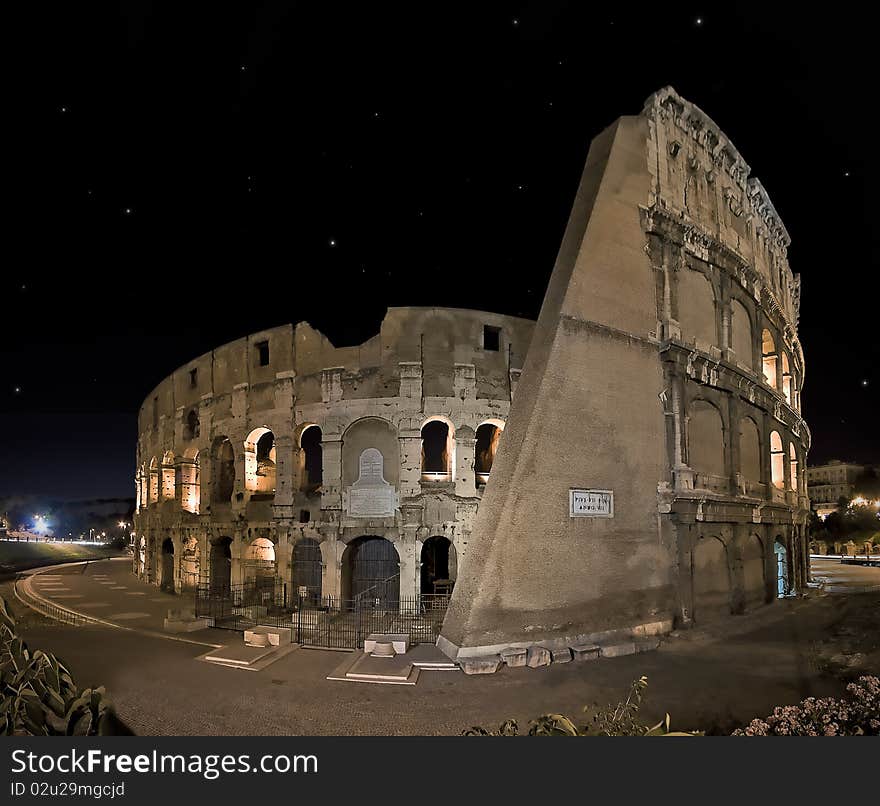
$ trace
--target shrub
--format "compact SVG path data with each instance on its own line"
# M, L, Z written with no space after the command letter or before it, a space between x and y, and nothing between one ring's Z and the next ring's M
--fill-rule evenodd
M701 736L702 732L670 732L670 718L668 713L663 721L653 726L643 725L637 721L638 712L647 683L647 677L643 676L638 680L634 681L627 698L614 706L610 705L594 713L589 724L579 727L569 718L560 714L547 714L529 722L528 736ZM492 731L480 726L474 726L461 733L466 736L518 736L519 730L517 722L511 719L502 723L497 731ZM583 712L589 712L591 708L585 707Z
M808 697L797 705L777 707L772 714L762 719L756 719L743 729L734 730L734 736L875 736L880 735L880 678L873 676L863 676L846 687L849 696L841 699Z
M102 735L119 732L120 723L116 718L103 687L79 689L67 667L53 655L37 650L32 653L16 631L16 623L4 599L0 596L0 732L4 735Z

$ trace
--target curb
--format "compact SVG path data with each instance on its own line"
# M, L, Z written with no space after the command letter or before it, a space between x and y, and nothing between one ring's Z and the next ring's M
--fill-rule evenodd
M32 610L44 616L74 627L89 626L102 626L153 637L217 649L223 645L163 633L119 624L57 604L34 591L31 583L34 577L46 572L55 571L61 568L85 565L103 560L89 560L61 564L34 569L14 583L14 592L16 599ZM125 557L118 558L105 558L111 560L129 560Z

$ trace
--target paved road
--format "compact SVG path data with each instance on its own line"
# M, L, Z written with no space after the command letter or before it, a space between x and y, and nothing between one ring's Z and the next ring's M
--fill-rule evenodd
M841 694L842 684L824 672L814 650L829 638L829 625L848 617L847 608L876 609L879 598L874 594L834 597L815 593L812 599L780 601L745 618L730 618L722 626L693 630L667 640L657 652L590 663L558 665L543 669L504 669L495 675L470 677L457 672L423 672L415 688L326 681L344 656L339 652L299 649L259 672L219 667L196 660L206 647L107 627L71 628L25 616L22 632L32 648L46 648L69 663L81 685L106 685L123 720L138 734L178 735L455 734L474 723L493 727L511 716L523 726L543 712L562 712L580 720L584 704L616 702L626 695L630 682L645 673L650 681L643 712L645 721L659 721L668 710L676 727L726 732L779 705L796 702L806 696ZM70 607L114 618L125 625L154 630L167 609L181 601L129 577L126 562L93 563L85 571L62 573L39 582L41 592ZM193 634L213 644L241 640L240 634L215 630Z
M814 557L811 560L811 572L814 580L823 583L825 591L832 594L880 591L880 568L842 564L839 559L833 559Z
M35 574L32 578L32 588L43 597L65 607L129 629L148 631L164 632L164 620L170 610L193 605L192 597L169 594L138 580L131 572L131 559L95 561ZM229 643L229 631L210 629L181 635L178 640L196 641L213 646Z

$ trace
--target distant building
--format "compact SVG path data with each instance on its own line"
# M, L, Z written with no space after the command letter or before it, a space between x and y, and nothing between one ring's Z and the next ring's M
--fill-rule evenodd
M824 518L836 509L840 498L844 497L851 500L856 496L856 482L871 466L842 461L835 459L825 464L813 467L808 467L806 471L808 490L811 506L820 517Z

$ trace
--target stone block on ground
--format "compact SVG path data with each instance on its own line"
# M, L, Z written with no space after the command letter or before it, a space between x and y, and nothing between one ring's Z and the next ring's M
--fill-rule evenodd
M659 648L661 641L658 636L652 636L650 637L643 638L635 640L637 652L643 652L652 651Z
M501 655L488 656L460 659L459 664L463 672L468 675L479 674L491 674L496 672L501 664Z
M571 649L566 647L566 648L552 650L551 653L553 663L566 663L572 661L572 653Z
M510 647L501 651L500 655L504 663L509 667L522 667L526 666L527 658L527 649L523 648L516 648Z
M600 646L590 644L571 646L572 653L574 661L590 661L598 659L600 655Z
M526 665L531 668L537 668L550 665L551 661L551 655L549 650L545 647L534 645L528 648Z
M249 630L245 630L244 635L244 641L246 645L262 647L269 646L276 647L286 645L291 643L291 630L287 627L278 627L263 625L259 625Z
M636 644L633 640L619 643L603 645L600 649L600 655L604 658L612 658L635 654L637 650Z
M395 655L402 655L407 653L409 649L409 634L373 633L364 640L364 654L375 654L377 643L389 643L393 645Z

